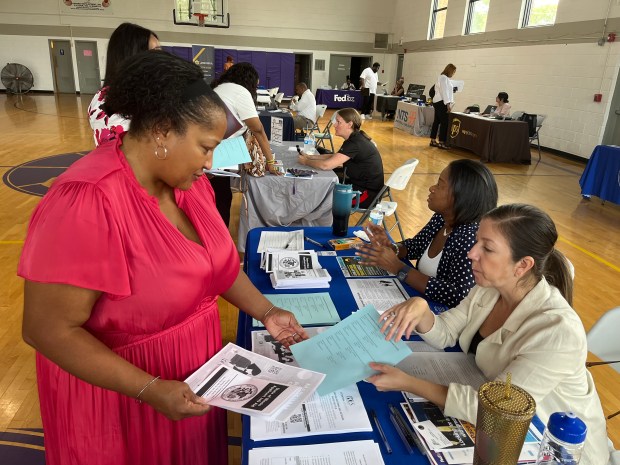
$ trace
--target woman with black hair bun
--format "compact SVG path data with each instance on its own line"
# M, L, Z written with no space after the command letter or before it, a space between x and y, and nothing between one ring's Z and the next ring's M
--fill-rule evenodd
M272 305L251 283L239 266L239 258L229 232L215 209L213 191L202 170L211 168L214 150L226 132L225 104L206 83L198 65L161 51L150 51L129 57L112 77L103 110L132 120L129 130L80 159L59 176L33 213L17 272L25 281L23 325L23 339L37 350L37 380L48 465L169 464L221 465L227 463L226 411L208 405L183 381L222 349L218 303L220 296L262 322L273 338L287 347L308 337L292 313Z
M358 254L363 258L362 263L377 266L395 275L431 300L438 302L450 307L456 306L469 292L475 283L471 263L466 256L476 242L476 235L481 217L497 205L498 193L497 186L493 175L487 167L478 161L460 159L452 162L440 173L437 183L429 188L428 208L435 213L430 220L415 237L396 243L392 243L383 227L372 225L368 226L372 235L370 244L359 249ZM402 259L416 260L416 266L412 267L404 264Z
M160 48L159 38L156 33L139 25L130 23L123 23L115 29L110 38L107 49L106 70L103 86L95 95L91 101L87 111L90 125L94 132L94 138L96 147L107 141L114 140L129 129L130 121L117 114L107 115L102 109L112 77L117 73L123 61L127 58L144 51Z

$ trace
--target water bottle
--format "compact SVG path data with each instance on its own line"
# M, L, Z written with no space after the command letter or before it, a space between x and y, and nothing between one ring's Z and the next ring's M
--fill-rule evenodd
M307 129L306 136L305 134L304 141L304 153L311 154L315 154L316 152L315 148L316 146L316 139L314 135L311 130L312 129Z
M369 216L369 219L370 223L380 226L381 226L383 222L384 214L382 207L378 204L371 212Z
M536 463L538 465L576 465L579 463L587 432L587 425L572 412L555 412L550 417L540 447Z

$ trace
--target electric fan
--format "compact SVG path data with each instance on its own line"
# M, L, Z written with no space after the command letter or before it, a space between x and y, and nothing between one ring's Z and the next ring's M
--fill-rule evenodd
M33 86L33 76L30 70L24 65L17 63L9 63L1 70L1 81L8 91L15 94L27 93Z

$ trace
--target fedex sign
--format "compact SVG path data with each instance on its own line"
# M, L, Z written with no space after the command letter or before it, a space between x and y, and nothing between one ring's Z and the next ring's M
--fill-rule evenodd
M347 94L343 95L334 94L333 99L335 100L333 101L346 102L355 102L355 100L353 96Z

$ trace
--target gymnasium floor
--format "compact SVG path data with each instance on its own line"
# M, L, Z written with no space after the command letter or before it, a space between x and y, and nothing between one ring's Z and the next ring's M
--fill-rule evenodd
M0 93L0 173L4 179L0 186L0 364L0 464L42 464L42 437L35 378L33 350L21 341L22 280L16 277L15 272L31 212L56 176L74 161L94 147L91 131L85 116L87 106L92 96L29 94L19 97ZM500 164L488 164L498 180L500 203L522 202L535 204L547 211L555 221L560 233L559 247L575 265L575 307L587 330L607 310L620 305L620 249L618 242L620 227L620 206L597 199L581 199L578 181L585 165L545 153L540 163L536 163L537 153L533 153L534 164L528 166ZM407 159L416 157L420 163L406 190L395 193L399 214L407 236L411 236L425 224L431 214L426 205L428 190L447 163L456 158L476 158L473 154L458 150L446 151L428 147L428 138L419 138L394 129L393 123L373 119L364 122L363 128L377 143L383 158L386 176ZM595 378L605 413L610 414L620 409L620 374L609 367L597 367L590 370ZM237 310L222 301L222 325L225 341L234 340ZM229 427L231 464L240 464L238 441L240 434L240 417L231 415ZM620 415L608 421L609 435L620 448ZM233 205L231 236L236 239L240 199L236 193ZM329 110L320 122L322 128L333 112ZM540 142L545 143L545 130L543 126ZM337 149L342 140L334 140Z

